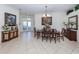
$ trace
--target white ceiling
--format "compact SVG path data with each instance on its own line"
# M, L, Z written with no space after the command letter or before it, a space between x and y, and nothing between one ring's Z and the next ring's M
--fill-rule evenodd
M22 12L27 13L31 13L29 14L33 13L31 14L36 13L44 12L45 10L45 6L47 5L48 6L47 11L50 12L60 12L58 11L62 12L60 11L65 12L70 9L71 9L76 5L74 4L11 4L9 5L15 8L20 9L21 9Z

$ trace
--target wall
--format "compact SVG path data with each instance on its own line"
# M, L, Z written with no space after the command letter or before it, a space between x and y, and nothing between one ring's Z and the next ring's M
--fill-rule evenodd
M16 20L17 24L19 23L19 10L16 9L11 7L12 6L4 5L0 5L0 43L1 41L1 35L2 27L4 24L4 19L5 21L4 17L5 19L4 14L5 12L10 13L16 15L17 19L16 17L17 22Z
M63 26L64 19L65 21L67 19L66 14L65 12L51 12L53 13L48 13L51 17L52 15L52 26L51 27L56 29L60 31ZM43 15L42 13L38 13L40 14L35 14L35 26L37 29L41 29L43 26L42 24L41 26L41 21L42 23L41 18Z

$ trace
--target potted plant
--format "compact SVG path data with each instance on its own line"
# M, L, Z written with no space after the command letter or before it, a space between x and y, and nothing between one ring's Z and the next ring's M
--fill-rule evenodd
M67 30L68 24L69 23L64 22L63 23Z
M3 27L2 25L3 30L8 31L9 29L8 25L6 23Z
M74 22L69 22L70 26L71 24L71 30L76 23Z

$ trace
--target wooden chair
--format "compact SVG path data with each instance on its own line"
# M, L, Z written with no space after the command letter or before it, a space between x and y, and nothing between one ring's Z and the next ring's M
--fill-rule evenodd
M52 30L49 30L45 32L46 41L48 41L50 39L51 31Z
M42 30L42 42L45 38L45 30Z
M36 37L37 33L35 26L34 29L34 37Z
M48 38L50 41L51 43L51 39L52 35L51 36L52 31L50 29L48 32Z
M50 43L53 39L54 40L56 44L56 36L55 29L52 29L51 33L50 34Z
M37 32L37 39L40 38L40 30L35 31Z
M64 42L64 29L62 27L62 31L60 33L60 37Z
M45 30L45 28L43 28L42 33L42 41L45 40L46 40L47 43L48 37L48 31Z
M64 31L63 28L61 32L57 32L56 36L58 41L59 41L59 43L61 38L64 42Z
M56 42L58 40L60 43L60 32L57 32L56 35Z

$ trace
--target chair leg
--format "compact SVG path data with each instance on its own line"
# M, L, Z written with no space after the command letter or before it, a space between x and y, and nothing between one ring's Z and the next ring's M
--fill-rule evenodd
M43 36L42 38L42 43L43 41Z
M61 37L61 38L64 42L64 37L62 36Z
M60 42L60 37L58 37L58 41Z
M38 40L38 36L37 34L37 38Z
M46 38L46 43L48 41Z
M37 35L37 40L39 38Z
M34 32L34 37L36 37L36 34Z
M64 37L62 37L62 38L64 42Z
M56 42L56 38L54 38L55 44Z
M42 41L43 43L44 36L42 34Z
M51 40L50 38L50 42L51 44Z
M48 37L45 38L47 43L48 40Z
M51 37L49 37L50 42L51 44Z

